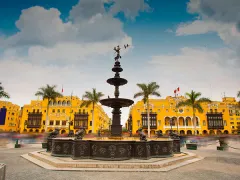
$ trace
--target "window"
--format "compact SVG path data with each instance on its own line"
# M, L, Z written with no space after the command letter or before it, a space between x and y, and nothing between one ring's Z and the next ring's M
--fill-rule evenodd
M217 113L217 109L215 109L215 113Z
M55 109L52 109L52 113L55 113Z
M11 114L14 115L14 113Z
M65 109L62 109L62 113L65 113Z
M65 126L66 125L66 121L64 121L66 120L62 121L62 125Z
M225 119L224 122L224 126L227 126L227 123Z
M60 109L58 109L57 112L60 113Z
M83 114L85 114L85 109L83 109Z
M237 125L240 125L240 122L237 122Z
M150 112L152 112L152 109L150 109Z
M56 121L56 125L60 125L60 121L58 121L60 120Z
M140 127L140 120L137 121L137 126Z
M43 125L45 125L45 121L43 121Z
M46 110L43 111L46 113Z
M224 114L225 110L225 109L223 109L222 111Z
M90 126L92 126L92 121L90 121Z
M234 122L230 122L231 125L235 123Z
M203 126L206 126L206 122L207 121L203 120Z
M33 109L33 113L35 113L35 109Z
M49 125L53 125L54 123L54 121L50 121Z

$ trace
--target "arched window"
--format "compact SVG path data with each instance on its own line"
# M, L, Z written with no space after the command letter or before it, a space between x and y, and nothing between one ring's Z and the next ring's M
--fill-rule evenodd
M62 106L66 106L66 101L63 101L62 104Z
M67 104L69 107L71 104L71 103L68 99Z
M61 106L62 104L62 102L60 101L58 101L58 105Z

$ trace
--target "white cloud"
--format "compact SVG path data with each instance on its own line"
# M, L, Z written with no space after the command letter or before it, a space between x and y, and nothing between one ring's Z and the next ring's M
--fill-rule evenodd
M114 15L120 12L123 12L126 18L134 20L139 14L139 12L144 12L144 11L148 12L152 10L150 6L144 1L146 0L136 0L132 1L128 0L108 0L108 2L114 2L110 9L110 13L114 14Z
M114 60L114 54L113 47L119 45L128 44L132 45L132 38L127 35L124 31L122 22L104 9L105 0L81 0L70 12L67 22L62 21L59 10L55 8L45 9L39 6L31 7L22 11L18 21L16 22L16 26L20 31L11 36L0 35L0 46L4 52L0 56L0 76L4 86L11 96L10 100L14 103L21 105L25 104L36 98L34 94L38 88L46 84L57 84L60 91L62 83L64 86L64 95L70 95L72 90L80 97L86 90L90 90L94 87L108 95L112 95L115 89L106 83L107 78L113 77L111 70ZM126 8L134 13L125 12L129 18L136 16L138 11L143 11L142 5L124 7L122 4L118 11L125 11ZM125 86L121 92L122 96L132 98L132 95ZM127 120L128 110L127 107L123 112L123 120ZM115 8L114 13L117 13L116 7L120 4L118 2L111 8ZM111 109L105 108L110 116ZM121 53L124 55L128 50L125 50ZM147 7L145 3L143 8ZM130 5L125 2L125 5Z
M210 83L214 93L212 97L214 99L218 99L224 91L228 96L236 96L236 92L239 87L239 79L240 73L239 68L232 67L232 64L235 64L236 58L236 53L228 48L224 49L213 51L202 48L182 48L181 53L177 55L169 55L153 56L150 62L153 67L152 71L153 75L159 77L160 85L162 80L167 78L168 82L163 82L165 85L165 87L172 87L172 90L178 86L182 87L183 92L187 92L193 89L194 90L202 92L206 96L210 97ZM229 59L229 62L224 60Z
M210 32L216 32L220 38L224 41L225 44L231 47L235 52L239 54L240 47L240 28L238 28L240 24L240 0L231 0L227 1L223 0L191 0L188 4L188 12L194 14L198 14L199 16L198 20L194 20L193 22L181 23L176 30L176 34L179 36L183 35L187 35L204 34ZM236 58L235 65L239 66L240 64L239 55Z

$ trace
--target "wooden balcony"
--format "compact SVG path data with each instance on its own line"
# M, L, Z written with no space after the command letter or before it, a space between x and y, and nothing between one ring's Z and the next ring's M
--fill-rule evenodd
M27 128L41 128L41 125L27 125Z
M88 126L74 126L74 129L79 129L83 128L88 129Z

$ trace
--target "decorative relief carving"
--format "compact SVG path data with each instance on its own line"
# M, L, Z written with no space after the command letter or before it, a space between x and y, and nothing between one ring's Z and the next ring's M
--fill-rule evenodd
M127 148L128 152L128 156L132 156L131 155L132 146L130 144Z
M61 146L60 145L56 145L56 147L52 148L58 152L62 151L61 150Z
M111 145L110 147L109 145L110 156L114 156L115 154L116 149L117 149L115 145Z
M69 149L69 144L68 143L64 143L63 146L63 151L66 155L68 153Z
M102 146L99 150L100 154L103 154L103 156L106 152L107 151L106 148L102 148Z
M92 151L93 155L96 155L97 153L97 147L94 143L94 145L92 145L92 147L93 153Z
M168 150L168 148L167 147L163 147L162 150L163 152L167 152Z
M122 147L119 148L119 152L122 156L126 151L126 149Z
M160 146L157 144L155 144L153 148L154 148L154 152L155 154L159 154Z
M137 148L137 154L140 156L142 156L144 151L144 148L140 145L138 145Z
M80 153L80 155L84 155L85 149L87 149L87 146L84 144L80 144L78 147L78 149Z

